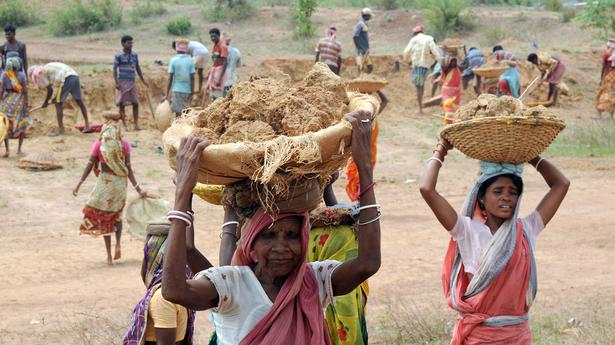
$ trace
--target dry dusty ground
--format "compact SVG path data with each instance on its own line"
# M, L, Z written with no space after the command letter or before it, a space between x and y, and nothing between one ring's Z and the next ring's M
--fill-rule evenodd
M126 328L132 308L144 290L139 274L143 243L125 232L123 239L123 258L110 267L106 266L103 240L78 236L81 209L95 181L90 176L77 197L70 195L86 162L89 149L96 136L72 133L60 138L41 137L54 123L53 112L47 111L37 114L35 135L25 142L25 152L51 150L64 164L64 169L51 172L29 172L15 168L16 158L0 159L0 211L3 217L0 227L0 260L3 264L3 279L1 285L0 344L118 344ZM379 73L387 76L392 84L386 89L393 102L383 115L376 172L378 201L383 206L382 235L383 267L370 281L371 287L368 316L371 338L374 343L386 343L388 327L407 315L389 311L404 307L414 313L428 313L453 320L443 301L440 283L440 267L448 238L420 197L417 184L423 163L430 153L438 120L430 115L417 117L414 91L406 85L407 71L397 75L390 74L392 58L383 58ZM609 319L615 312L615 280L614 276L615 246L612 241L615 219L615 155L598 157L551 157L572 181L570 192L559 212L540 237L536 254L539 270L539 293L531 315L552 318L555 330L565 332L566 320L574 316L586 325L594 315ZM139 182L148 190L169 200L173 199L172 173L165 158L157 151L161 135L145 122L146 131L126 133L126 137L134 144L133 165ZM453 151L443 168L439 190L459 209L477 173L477 163ZM217 259L222 209L197 201L197 245L214 263ZM83 36L72 41L70 57L90 63L99 63L109 60L100 57L103 53L110 56L116 50L106 45L112 38L103 35L97 36L104 44ZM83 80L91 85L88 96L95 123L100 121L100 111L113 108L108 76L98 75ZM421 19L399 11L391 20L379 19L380 28L391 31L391 45L379 48L381 54L399 50L408 37L397 26L410 27ZM529 213L548 188L537 173L529 167L525 175L526 193L523 198L523 214ZM591 96L585 92L582 98L565 99L562 114L565 119L587 118L592 114ZM592 90L597 82L581 72L598 69L590 59L571 59L571 74L584 89ZM259 60L270 56L268 41L279 40L281 31L259 35L259 47L250 58L253 66L242 73L255 72ZM30 40L41 45L30 48L33 56L40 59L57 57L47 50L61 42L36 41L34 28ZM211 329L208 314L202 311L197 320L197 343L204 343ZM306 69L307 61L271 63L290 75ZM585 333L572 331L566 337L566 344L596 344ZM564 54L579 53L588 58L593 56L589 48L564 50L562 42L553 41L553 46ZM256 24L277 18L275 9L260 11ZM336 11L337 17L351 24L356 8ZM164 86L163 74L159 71L150 73L156 78L154 94L159 95ZM159 48L141 49L148 58L158 57L164 51ZM71 126L79 119L75 110L68 110L66 123ZM574 47L583 40L576 30L576 35L568 35ZM345 179L337 183L338 198L344 199L343 186ZM521 36L509 40L510 46L521 46ZM322 23L328 12L320 9L317 16ZM529 23L543 26L547 19ZM558 33L543 31L544 38ZM247 31L241 34L246 42L250 36ZM41 93L33 95L37 104ZM477 43L489 44L472 36ZM137 196L131 189L129 199Z

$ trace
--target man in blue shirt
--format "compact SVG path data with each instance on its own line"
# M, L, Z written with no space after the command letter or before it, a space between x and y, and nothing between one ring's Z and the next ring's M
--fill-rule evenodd
M368 8L364 8L361 13L362 17L358 22L353 33L353 38L357 54L356 60L359 72L360 73L364 72L371 73L373 69L373 65L369 55L369 46L368 27L367 23L373 16L373 12Z
M176 49L177 55L171 59L168 69L169 75L169 81L166 95L166 99L171 101L171 108L177 117L181 116L182 111L190 106L194 90L194 82L195 66L191 57L187 55L189 41L184 39L178 39L176 42Z
M115 82L116 91L115 102L118 107L123 125L126 127L125 116L125 104L132 104L133 109L134 129L139 130L138 122L139 104L138 96L137 92L135 75L136 73L147 88L149 86L145 81L140 66L137 53L132 51L133 43L133 38L127 34L121 38L123 51L115 55L113 66L113 74Z

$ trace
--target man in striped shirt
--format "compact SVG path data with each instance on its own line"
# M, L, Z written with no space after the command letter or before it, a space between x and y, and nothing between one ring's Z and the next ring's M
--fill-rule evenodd
M341 69L342 61L341 55L342 49L341 45L336 39L337 31L335 27L330 27L327 31L327 36L320 39L317 45L315 50L316 54L315 58L316 62L321 62L326 64L335 74L339 75Z
M148 87L148 85L145 81L140 67L137 53L132 51L133 39L130 35L126 35L121 38L123 51L115 55L113 66L113 73L116 89L116 94L115 101L118 106L122 122L126 128L125 117L125 104L132 104L134 124L134 129L139 130L138 122L139 104L137 91L135 74L137 74L145 86Z

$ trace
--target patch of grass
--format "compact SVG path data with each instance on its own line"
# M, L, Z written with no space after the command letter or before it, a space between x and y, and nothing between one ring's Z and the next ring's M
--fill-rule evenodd
M230 7L227 5L225 1L215 0L217 1L207 1L204 10L204 17L209 20L218 22L233 21L241 21L249 18L256 14L257 8L249 1L237 1L234 6ZM288 1L286 1L287 5Z
M513 17L513 21L518 23L525 22L529 19L528 18L527 14L523 11L521 11Z
M502 25L495 25L488 27L484 32L484 36L487 41L488 45L494 45L500 42L506 38L508 37L509 33Z
M166 172L163 171L155 168L149 168L147 172L147 176L151 178L157 178L162 177L167 175Z
M92 0L85 6L81 0L74 0L71 5L64 6L54 12L49 20L49 30L56 36L63 36L80 34L92 32L98 32L119 26L122 18L122 11L116 0Z
M561 132L556 139L547 150L546 153L551 155L562 156L584 157L591 156L599 156L615 154L615 121L605 119L601 121L590 121L586 120L582 121L568 122L565 130Z
M424 15L431 30L437 37L443 37L451 33L469 31L473 29L474 25L470 16L462 14L468 7L471 3L471 0L420 0L417 5L424 10Z
M556 12L558 12L562 10L563 6L561 2L561 0L543 0L543 4L546 10Z
M530 322L533 344L540 345L570 345L615 344L615 333L611 331L615 325L615 319L611 318L614 309L609 305L593 305L576 311L560 310L546 314L534 313L530 312ZM454 312L447 312L431 307L420 307L391 301L381 319L382 339L379 343L388 344L439 345L449 344L455 320Z
M568 23L572 21L577 15L577 10L573 7L564 7L561 12L561 21L564 23Z
M408 306L404 304L390 303L387 307L386 317L382 318L381 323L383 338L382 344L401 344L434 345L447 344L454 325L454 317L450 314L441 311L434 308L420 308L415 305Z
M5 1L0 4L0 22L3 27L7 25L11 25L16 27L29 25L36 22L36 16L33 12L34 10L29 6L19 1Z
M172 35L180 36L188 34L192 31L192 26L191 19L186 16L169 21L166 26L167 32Z
M162 1L158 0L146 0L146 1L135 4L133 8L130 10L129 15L133 23L138 24L142 23L143 19L156 16L159 16L167 12Z

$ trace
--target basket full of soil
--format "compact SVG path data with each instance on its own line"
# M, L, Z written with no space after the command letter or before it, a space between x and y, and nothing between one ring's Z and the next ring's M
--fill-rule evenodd
M461 107L453 116L453 123L446 126L439 135L450 142L456 148L469 157L483 161L494 162L523 163L528 161L542 153L565 127L565 123L552 112L543 106L525 108L520 101L510 96L497 97L493 95L483 94L476 99Z
M229 185L248 179L252 182L246 185L256 192L261 206L273 209L284 210L293 209L294 205L283 204L293 198L306 198L317 194L321 198L320 189L333 172L345 165L350 155L351 125L343 119L344 114L352 110L363 109L375 115L380 104L373 96L357 93L346 93L345 83L324 64L318 62L296 86L269 78L257 78L234 85L227 97L218 99L204 109L188 109L163 135L164 148L172 168L176 165L175 156L182 138L191 135L207 138L212 144L204 150L199 169L198 182L206 184Z

